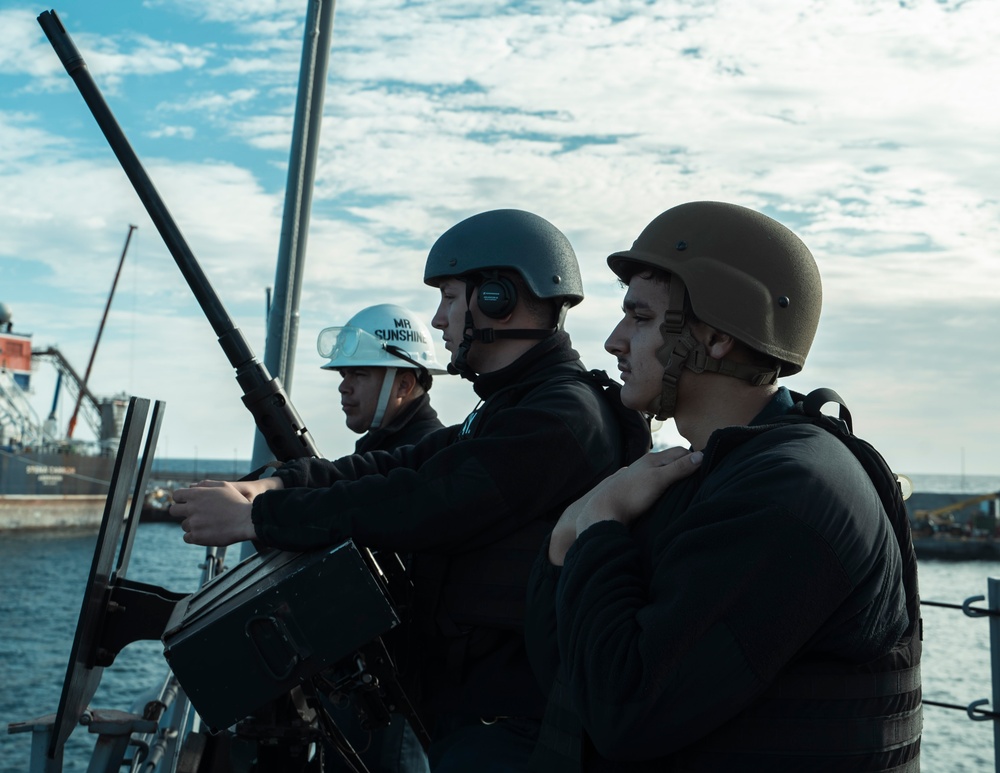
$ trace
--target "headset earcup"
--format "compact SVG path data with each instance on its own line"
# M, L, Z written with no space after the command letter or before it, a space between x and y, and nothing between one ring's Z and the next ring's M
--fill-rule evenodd
M513 282L503 276L484 280L477 289L477 302L479 310L490 319L502 319L513 311L517 303L517 293Z

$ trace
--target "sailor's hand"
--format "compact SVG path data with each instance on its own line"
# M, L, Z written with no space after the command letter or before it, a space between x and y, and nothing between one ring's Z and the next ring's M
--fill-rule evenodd
M660 452L648 453L628 467L621 469L597 485L568 507L561 516L551 534L548 555L551 563L560 567L564 562L565 555L581 531L601 520L615 520L628 524L647 511L671 484L693 473L701 463L702 455L679 447L674 447Z
M701 452L693 452L676 446L659 452L648 453L628 467L621 469L600 483L588 494L576 519L576 536L595 523L605 520L613 520L629 524L650 509L653 505L672 484L694 473L700 466L703 456Z
M551 534L550 538L548 554L551 563L558 566L563 566L565 555L577 537L577 520L597 488L590 490L582 497L573 503L562 513Z
M247 501L252 503L256 496L266 491L285 488L282 479L273 476L256 480L234 481L230 483L233 487L243 495ZM220 481L204 480L193 484L192 488L205 487L213 487L218 485Z
M186 543L209 546L223 546L254 539L256 536L251 518L251 505L247 496L234 483L217 481L203 481L189 488L174 490L173 501L169 511L172 517L182 519L181 526L185 533L183 538Z

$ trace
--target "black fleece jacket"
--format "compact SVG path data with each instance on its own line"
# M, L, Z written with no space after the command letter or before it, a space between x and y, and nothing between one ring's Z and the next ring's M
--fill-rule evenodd
M422 600L415 623L428 631L425 649L442 660L437 676L427 687L434 710L483 716L540 716L544 701L528 666L523 643L523 603L528 574L539 545L565 507L626 462L626 444L649 448L648 428L637 412L629 418L615 409L587 373L564 332L542 341L505 369L479 376L473 386L484 402L461 425L439 430L413 446L331 460L305 459L286 464L278 473L287 488L256 497L251 514L261 543L288 550L308 549L350 538L368 547L416 554L415 591Z
M558 704L549 713L561 729L549 735L550 746L569 759L582 748L565 719L572 714L584 731L582 769L603 771L674 770L686 748L697 742L711 747L712 734L742 712L752 711L756 700L793 662L812 657L859 665L889 653L908 626L898 545L874 487L849 450L833 435L810 424L775 425L768 420L792 405L783 389L751 427L727 427L711 435L700 471L673 486L630 528L618 522L601 522L584 531L569 550L562 569L549 564L545 548L539 553L529 587L527 638L533 666ZM747 758L736 769L772 769L758 758ZM537 766L547 771L580 769L571 764L556 767L557 756Z
M429 394L423 393L409 404L386 425L367 432L357 440L355 447L355 455L377 450L391 451L402 446L415 444L431 433L444 427L430 403Z

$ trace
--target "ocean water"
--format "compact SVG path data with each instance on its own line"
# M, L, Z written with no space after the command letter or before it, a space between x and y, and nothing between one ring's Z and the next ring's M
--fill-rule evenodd
M193 473L206 476L213 475L229 480L237 479L251 471L251 461L242 459L154 458L152 477L159 479L168 479L175 474L189 475ZM1000 490L1000 475L993 476L975 475L943 475L912 473L900 470L904 474L911 479L915 491L941 493L967 493L971 495Z
M7 735L7 725L56 713L97 539L97 533L56 532L45 534L3 534L0 538L0 687L0 772L27 772L30 753L30 733ZM205 549L183 543L180 530L175 524L151 523L139 526L126 576L132 580L153 584L182 593L194 592L198 587ZM159 686L167 672L160 642L142 641L127 646L104 675L91 707L130 711L140 695ZM86 771L96 738L78 726L66 744L64 771Z
M96 534L63 533L41 535L7 534L0 538L0 693L0 773L22 773L29 769L30 733L6 735L6 725L56 712L96 541ZM923 668L924 696L929 700L965 706L982 698L992 702L990 663L990 635L988 618L968 618L959 610L924 606L925 629ZM922 768L926 771L985 771L994 769L993 722L971 722L964 711L927 706L924 711ZM148 523L138 529L127 578L186 594L197 589L205 549L184 544L176 524ZM159 642L136 642L125 649L105 674L91 707L133 711L135 702L161 683L167 671ZM922 599L957 604L972 596L987 595L987 577L1000 577L1000 562L952 562L922 561L919 568ZM79 726L66 744L64 771L86 771L96 738ZM949 476L934 476L936 488L926 488L922 480L916 490L981 492L1000 489L1000 477L974 481L984 487L970 490Z
M959 494L963 493L973 495L1000 491L1000 475L987 476L983 475L950 475L912 474L896 470L908 476L913 484L913 491L918 492L949 493Z
M227 480L236 480L249 473L252 469L250 460L233 458L229 459L222 459L210 458L206 459L190 458L159 458L154 456L151 478L155 480L170 480L178 474L195 477L216 478Z

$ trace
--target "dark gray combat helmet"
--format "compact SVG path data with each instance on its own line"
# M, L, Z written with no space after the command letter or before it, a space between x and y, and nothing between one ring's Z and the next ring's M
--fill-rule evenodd
M500 209L477 214L458 223L441 235L431 248L425 266L424 283L437 287L443 280L493 270L507 269L518 273L537 297L542 299L563 298L569 307L578 304L584 297L581 275L575 253L567 237L547 220L530 212L512 209Z

